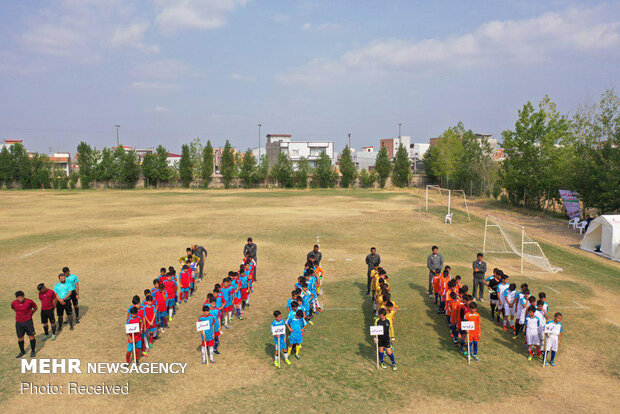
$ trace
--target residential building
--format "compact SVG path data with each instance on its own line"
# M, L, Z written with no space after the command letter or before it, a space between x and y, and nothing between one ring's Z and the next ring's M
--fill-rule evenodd
M408 136L401 136L396 138L380 139L380 144L381 148L386 148L388 155L391 160L394 158L398 149L401 144L409 151L411 138Z
M376 152L374 146L368 147L362 147L362 150L358 152L352 149L352 158L358 170L366 169L369 170L374 169L378 152Z
M427 143L412 143L411 145L410 143L410 148L409 155L411 159L423 159L426 152L430 147L431 144Z
M220 173L220 169L222 162L222 157L224 150L224 148L214 148L214 163L215 173L219 174ZM235 148L232 148L233 153L236 157L237 151Z
M49 158L51 164L53 169L59 170L63 172L67 176L71 175L72 169L72 164L71 157L70 153L66 152L57 152L52 154Z
M315 167L317 161L322 153L327 154L333 165L334 159L334 146L333 142L327 141L318 142L304 141L291 141L292 135L288 134L267 134L266 152L269 158L270 166L272 166L276 163L279 153L285 153L292 160L294 168L296 168L297 162L303 157L309 160L311 166Z
M181 159L181 155L180 154L172 153L168 153L167 160L167 162L170 167L174 167L180 160Z
M11 146L15 144L19 144L23 145L23 140L13 139L4 139L2 144L0 146L0 150L1 150L6 147L8 149L10 149Z

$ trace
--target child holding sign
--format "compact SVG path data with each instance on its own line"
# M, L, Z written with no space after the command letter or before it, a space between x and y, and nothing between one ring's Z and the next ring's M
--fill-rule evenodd
M554 360L557 352L560 341L560 336L563 331L562 322L562 314L558 312L559 313L555 313L553 321L549 321L546 325L545 334L547 335L545 352L551 351L551 356L549 360L546 364L553 366L555 366Z
M138 324L138 329L134 332L127 334L128 338L128 346L126 356L126 362L128 363L131 361L132 353L134 354L134 362L137 363L140 358L140 351L142 348L142 336L141 332L142 328L142 319L138 315L138 308L132 307L129 311L129 316L126 325Z
M214 334L215 320L214 316L210 313L211 307L205 304L202 309L203 313L199 318L199 322L209 322L204 324L209 326L208 327L200 331L201 335L202 363L207 365L207 353L208 353L210 362L215 364L214 358L214 354L215 338Z
M480 339L480 316L477 312L477 306L476 302L471 302L468 307L469 307L469 312L466 313L464 317L465 321L474 322L474 328L471 330L469 330L469 337L471 358L475 361L479 361L478 355L478 343Z
M289 366L291 363L288 357L286 339L286 325L279 310L275 310L273 314L275 319L271 322L272 332L274 336L275 348L274 365L278 368L280 365L280 353L284 354L285 361ZM274 332L274 327L283 327L283 331L282 334L276 335Z
M384 353L387 353L391 361L393 371L397 370L395 359L391 345L390 336L390 330L391 324L389 319L387 319L386 315L387 311L382 307L378 312L379 317L375 321L375 326L383 326L383 334L377 336L375 340L378 344L378 350L380 366L385 369L387 367L384 361Z

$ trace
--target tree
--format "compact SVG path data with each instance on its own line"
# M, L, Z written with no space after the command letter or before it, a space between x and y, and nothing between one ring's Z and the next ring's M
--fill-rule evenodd
M125 154L124 146L120 145L113 150L112 157L111 180L116 187L121 187L123 183L122 168L122 164Z
M93 151L90 145L89 145L83 141L81 141L77 148L77 161L79 168L80 181L82 190L89 188L91 182L94 180L95 176L94 172Z
M411 170L411 162L409 158L408 151L401 143L395 157L393 168L393 181L395 185L402 188L409 185L409 181Z
M375 169L377 172L380 187L384 188L388 178L389 178L392 168L392 164L390 161L387 150L384 146L379 152L375 164Z
M189 145L185 144L182 146L181 157L179 165L179 173L182 184L184 188L189 188L193 175L192 167L192 163Z
M363 169L362 169L360 173L360 178L361 186L364 188L372 188L377 179L377 174L375 170L367 171L369 170Z
M147 153L144 157L142 164L142 173L144 177L145 181L145 186L156 186L158 181L157 160L157 156L151 153Z
M201 177L203 181L205 188L208 187L209 184L214 171L214 151L210 140L208 140L206 146L203 150L202 156Z
M32 188L33 183L32 176L32 170L30 160L27 152L23 145L16 143L10 147L11 156L13 160L12 164L14 181L19 182L22 189Z
M297 163L297 169L293 173L293 177L294 185L298 188L303 189L307 189L308 185L309 176L311 173L312 168L308 159L302 156Z
M440 155L438 146L430 146L424 155L423 164L424 162L424 170L426 174L433 182L437 182L441 176Z
M256 158L254 156L251 149L247 149L243 156L239 170L239 176L243 182L245 188L250 188L254 186L256 182L256 177L255 170L257 166Z
M30 160L32 175L32 188L51 188L51 173L50 162L48 156L44 154L35 153Z
M14 168L13 163L13 159L7 147L3 147L0 151L0 190L3 184L9 188L10 184L13 179L13 174Z
M264 182L267 188L267 181L269 177L269 159L267 155L263 154L260 159L260 163L255 170L255 182L258 183Z
M316 180L319 187L324 188L332 187L336 184L338 179L338 175L333 166L331 160L328 155L324 152L322 152L319 157L317 161L317 165L315 169L314 177Z
M78 172L74 170L75 171L72 171L69 177L69 185L71 189L75 189L76 187L79 176Z
M125 153L122 159L121 164L121 178L122 185L126 188L135 188L135 186L140 177L140 167L138 158L134 150Z
M225 188L230 188L231 183L237 172L237 167L235 163L235 157L234 152L231 145L227 139L224 148L222 155L221 173L224 183Z
M286 153L280 152L271 172L271 176L276 179L279 187L290 188L294 185L293 178L292 179L293 171L293 167L292 162Z
M192 171L192 179L197 180L201 177L202 173L202 164L203 146L201 140L197 137L189 143L189 148L191 161Z
M171 179L171 169L168 163L168 152L166 148L161 145L159 145L156 150L155 158L155 166L157 181L156 185L163 183L169 182Z
M350 149L347 144L343 150L341 154L339 165L341 176L340 183L342 187L348 188L350 185L354 184L358 174L357 169L354 162L352 158Z
M114 178L115 174L114 173L114 158L111 149L107 148L103 148L101 152L101 157L99 162L95 168L95 175L97 181L104 184L104 187L108 187L110 183Z

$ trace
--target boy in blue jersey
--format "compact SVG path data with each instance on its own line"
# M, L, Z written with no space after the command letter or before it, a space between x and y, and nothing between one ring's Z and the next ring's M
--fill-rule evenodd
M233 304L233 288L231 285L231 279L228 277L224 278L222 283L221 294L223 298L224 304L223 311L224 325L226 329L229 329L229 322L232 318Z
M301 292L296 289L291 292L291 297L292 298L288 299L287 304L286 306L289 312L292 310L291 307L291 303L295 301Z
M279 368L280 362L278 348L283 355L284 355L285 361L288 365L292 364L288 358L287 346L286 341L286 333L278 336L274 336L275 348L274 365ZM286 324L282 317L281 311L277 310L273 314L275 319L272 321L271 326L285 326Z
M142 319L138 314L138 309L133 306L130 310L130 315L125 324L131 324L136 323L140 324L141 330L135 333L127 334L128 340L128 344L126 356L126 361L128 364L131 360L132 356L135 352L135 363L138 363L140 358L140 352L142 348L142 337L141 333L143 329L143 323Z
M66 311L70 326L70 330L74 330L73 323L71 300L71 285L67 284L66 280L66 276L63 272L58 275L59 282L55 285L53 290L56 293L57 301L56 307L58 320L58 327L57 332L60 332L63 328L63 316Z
M302 285L303 290L301 295L302 297L302 301L303 305L302 306L305 313L305 318L310 325L314 325L311 319L313 314L312 309L312 303L315 297L309 289L307 282Z
M317 286L318 280L313 269L306 272L306 281L309 291L313 294L313 298L311 302L311 306L314 314L321 309L318 303Z
M250 298L252 291L252 284L253 280L251 268L249 262L244 265L243 275L244 274L248 281L247 293L247 297L245 301L245 307L250 307Z
M210 305L203 305L202 311L203 311L202 315L199 317L199 321L203 322L205 321L209 321L209 329L201 330L201 339L202 361L203 364L207 364L207 354L209 355L209 359L211 363L215 363L214 358L215 335L214 337L215 320L213 316L210 312Z
M213 317L214 321L213 325L214 337L214 354L220 354L219 349L218 351L219 346L220 326L221 315L221 311L216 307L216 298L211 296L209 303L210 306L209 313Z
M72 292L70 297L73 307L75 314L75 323L78 324L80 323L79 318L79 303L78 305L80 291L79 286L79 280L76 275L71 273L68 267L64 267L62 270L66 277L66 282L70 285Z
M288 349L289 354L295 352L296 359L301 359L300 352L302 347L303 339L303 333L306 327L304 319L304 314L302 310L297 310L294 318L288 318L286 325L290 333L289 338L290 345Z

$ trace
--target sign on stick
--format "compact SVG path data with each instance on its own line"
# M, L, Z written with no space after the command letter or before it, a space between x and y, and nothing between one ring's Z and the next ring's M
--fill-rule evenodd
M461 324L461 330L467 331L474 330L475 328L475 322L471 321L462 321Z
M383 335L384 333L384 327L380 325L376 326L370 326L370 335L372 336Z
M197 331L201 332L202 331L209 330L210 328L210 321L206 320L207 321L200 321L196 322L196 327Z
M277 336L284 335L286 331L286 326L284 325L276 325L278 326L273 326L271 327L272 335Z
M133 323L129 324L126 324L126 332L127 334L138 333L140 332L140 324L138 323Z

